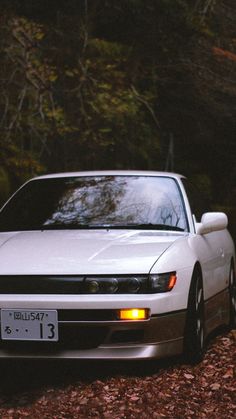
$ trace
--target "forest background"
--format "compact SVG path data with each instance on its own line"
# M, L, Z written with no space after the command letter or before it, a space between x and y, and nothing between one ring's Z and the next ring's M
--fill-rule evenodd
M185 174L199 184L204 193L210 198L214 209L224 210L228 213L231 231L236 238L236 0L27 0L0 0L0 203L2 204L15 189L27 179L38 174L62 171L101 169L132 169L169 170Z

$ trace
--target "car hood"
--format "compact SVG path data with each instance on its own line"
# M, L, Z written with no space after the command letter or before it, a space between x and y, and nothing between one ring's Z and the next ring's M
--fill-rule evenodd
M0 233L0 275L14 275L67 274L127 274L148 273L158 259L174 241L183 238L184 233L170 233L153 231L109 230L65 230L61 231L31 231L12 233Z

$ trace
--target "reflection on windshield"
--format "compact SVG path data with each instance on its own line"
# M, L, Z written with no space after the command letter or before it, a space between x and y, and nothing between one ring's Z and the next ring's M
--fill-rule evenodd
M0 231L28 230L56 228L123 228L127 227L144 228L170 229L183 231L187 230L185 211L179 189L174 179L166 177L131 176L100 176L53 178L33 180L23 187L4 208L0 214Z

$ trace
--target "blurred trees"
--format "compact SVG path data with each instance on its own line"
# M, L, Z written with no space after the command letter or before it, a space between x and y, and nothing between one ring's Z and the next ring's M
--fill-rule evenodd
M9 2L2 0L0 7L1 11L0 44L1 51L0 82L1 91L0 100L0 165L3 177L14 188L25 179L37 173L70 170L118 168L161 170L165 168L170 139L174 138L174 169L194 177L201 175L208 185L213 184L213 198L228 203L235 185L235 172L234 163L236 152L235 132L236 110L236 41L235 37L236 7L234 0L114 0L61 0L53 1L13 0Z

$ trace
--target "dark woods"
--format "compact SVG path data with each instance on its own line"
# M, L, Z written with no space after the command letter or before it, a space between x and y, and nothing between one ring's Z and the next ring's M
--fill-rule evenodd
M59 171L114 168L127 169L173 170L197 179L205 193L210 197L216 209L226 209L233 220L234 204L236 196L236 70L236 5L234 0L92 0L37 0L2 0L0 7L0 89L0 201L4 201L13 190L26 179L40 173Z

